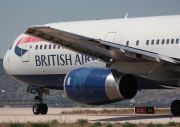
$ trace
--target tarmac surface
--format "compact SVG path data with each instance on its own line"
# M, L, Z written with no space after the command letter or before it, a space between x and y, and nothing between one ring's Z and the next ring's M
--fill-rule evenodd
M78 119L88 119L89 122L95 122L99 121L102 122L121 123L129 122L134 123L149 123L151 122L156 124L159 123L165 124L166 123L174 121L175 122L180 122L180 117L174 117L172 116L171 120L169 114L165 115L155 114L150 115L132 114L120 114L116 115L112 114L59 114L63 111L66 111L79 109L80 108L73 109L75 108L49 108L48 113L47 115L34 115L31 108L0 108L0 123L5 122L29 122L27 121L34 122L45 122L56 119L57 120L62 123L72 123L76 121ZM94 108L91 110L103 110L99 108L95 109Z

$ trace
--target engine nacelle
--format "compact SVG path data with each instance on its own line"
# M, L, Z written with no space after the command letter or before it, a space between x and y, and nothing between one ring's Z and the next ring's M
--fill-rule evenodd
M137 82L134 76L130 74L121 74L117 72L113 71L109 69L97 68L91 68L83 67L70 71L66 76L64 82L64 89L68 98L74 102L82 104L94 105L98 105L107 104L127 99L131 99L132 98L136 95L138 87Z

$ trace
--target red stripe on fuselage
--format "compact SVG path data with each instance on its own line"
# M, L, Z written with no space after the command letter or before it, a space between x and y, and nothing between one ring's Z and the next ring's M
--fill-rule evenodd
M17 42L16 46L20 45L20 44L24 43L37 42L42 42L42 40L41 39L29 36L27 36L22 38Z

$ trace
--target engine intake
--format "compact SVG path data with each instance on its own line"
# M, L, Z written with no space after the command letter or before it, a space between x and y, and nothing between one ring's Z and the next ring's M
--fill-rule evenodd
M109 69L97 68L92 68L82 67L84 68L80 68L70 71L66 76L64 82L64 89L68 98L74 102L82 104L94 105L98 105L107 104L115 102L133 98L136 95L138 87L137 82L134 76L130 74L123 74L113 71Z

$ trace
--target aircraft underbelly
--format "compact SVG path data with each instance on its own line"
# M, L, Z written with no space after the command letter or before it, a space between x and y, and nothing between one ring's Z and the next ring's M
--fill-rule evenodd
M50 89L63 90L63 82L66 75L67 74L43 74L45 75L41 74L43 75L13 75L11 76L18 80L24 83L29 85L41 87Z

